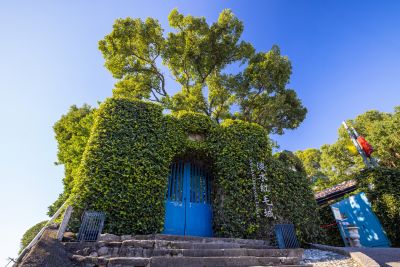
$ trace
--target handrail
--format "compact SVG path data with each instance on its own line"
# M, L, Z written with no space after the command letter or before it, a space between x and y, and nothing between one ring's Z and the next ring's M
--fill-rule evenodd
M63 204L54 214L43 227L32 240L23 250L14 261L15 262L14 266L19 263L29 250L35 245L42 235L48 226L59 216L63 209L66 205L69 200L68 200L63 203Z

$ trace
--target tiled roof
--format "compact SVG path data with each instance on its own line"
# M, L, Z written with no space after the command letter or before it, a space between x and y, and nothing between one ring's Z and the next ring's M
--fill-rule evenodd
M330 188L328 188L315 194L315 197L317 201L320 199L335 195L336 194L349 190L355 187L356 185L356 181L354 180L348 180L350 181L345 181L334 186Z

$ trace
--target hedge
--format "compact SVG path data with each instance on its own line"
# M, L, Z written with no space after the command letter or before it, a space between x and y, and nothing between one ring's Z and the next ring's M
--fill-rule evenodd
M372 209L378 217L392 244L392 246L400 246L400 230L399 226L400 218L400 170L380 167L378 168L362 170L356 177L359 191L365 192L372 206Z
M293 168L280 158L276 160L274 159L267 162L269 178L271 189L271 197L274 203L277 214L277 218L276 223L287 223L291 222L295 224L298 236L302 242L317 242L321 239L320 220L318 206L315 200L313 191L311 189L311 185L304 171L299 171Z
M260 125L236 120L225 120L219 125L203 114L182 111L171 115L164 115L161 106L152 103L124 98L110 98L101 104L96 115L91 135L85 150L74 184L72 203L76 210L100 210L106 212L105 232L119 234L142 234L159 233L163 230L164 218L164 204L170 164L175 160L193 157L209 162L213 177L213 224L214 236L252 238L256 237L263 238L269 237L274 222L290 221L295 223L302 240L312 241L318 233L319 220L314 198L304 173L293 170L272 156L271 142L266 131ZM263 208L262 200L265 194L273 201L276 219L263 216L259 209ZM269 193L260 192L259 175L263 171L271 189ZM201 140L193 141L188 138L188 134L201 134ZM255 170L252 164L261 163L266 167L261 170Z

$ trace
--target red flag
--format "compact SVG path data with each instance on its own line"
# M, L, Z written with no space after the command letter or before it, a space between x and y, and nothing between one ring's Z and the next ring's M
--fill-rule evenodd
M369 157L372 153L374 150L372 146L366 141L364 137L360 136L358 138L357 136L357 141L360 145L364 151L367 156Z

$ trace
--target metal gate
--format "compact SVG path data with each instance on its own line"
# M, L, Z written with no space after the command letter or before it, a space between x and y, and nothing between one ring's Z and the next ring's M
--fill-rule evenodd
M166 208L164 230L164 234L201 236L212 236L212 219L211 196L211 177L208 171L202 166L193 162L186 161L180 161L172 164L168 181L168 188L166 198Z
M78 237L78 241L82 241L96 242L99 237L102 231L105 219L105 214L102 212L90 211L86 211L83 216L82 223L79 230Z
M275 226L275 233L278 245L280 249L294 248L298 248L301 246L300 245L297 239L295 231L295 228L293 224L278 224L276 225Z

